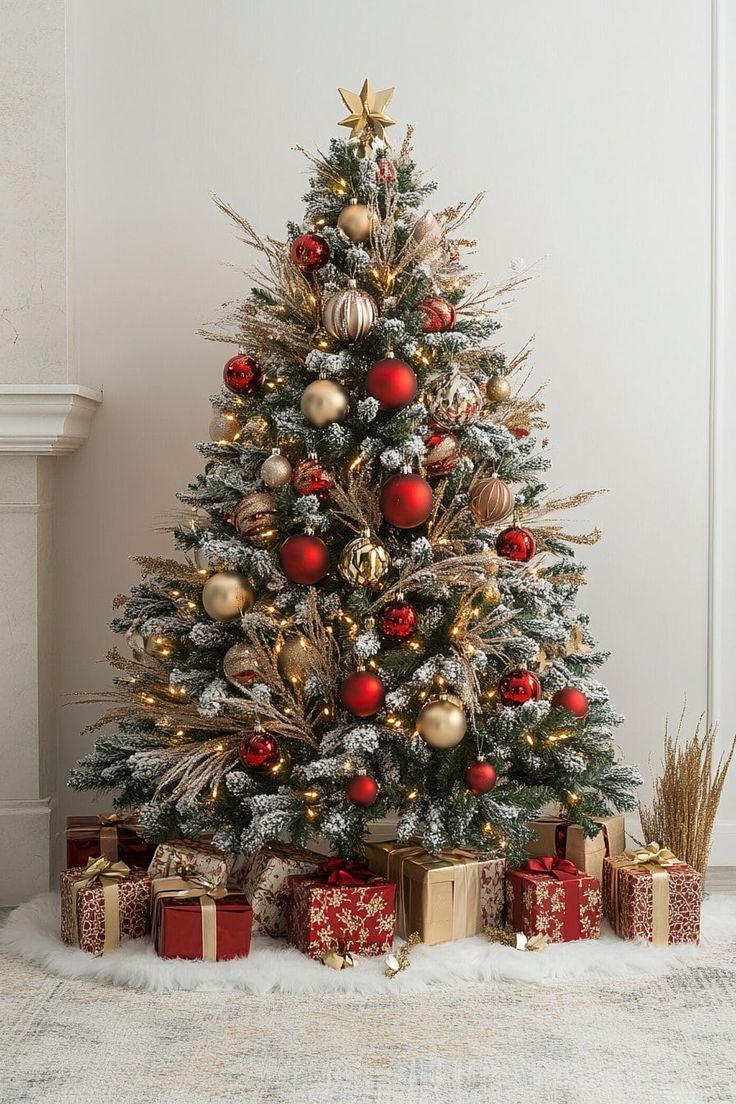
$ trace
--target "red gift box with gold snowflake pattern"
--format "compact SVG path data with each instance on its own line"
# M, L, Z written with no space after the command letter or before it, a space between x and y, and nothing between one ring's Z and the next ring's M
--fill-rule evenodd
M129 870L125 864L110 864L103 858L89 861L87 867L71 868L60 872L61 920L61 938L65 943L78 945L85 952L98 956L116 949L124 940L142 938L149 928L151 881L146 871L139 869ZM99 867L99 872L95 877L95 867ZM116 867L120 867L115 878Z
M506 870L506 893L509 923L518 931L529 937L539 934L547 936L551 942L565 942L599 937L601 917L601 891L598 879L579 870L568 860L551 857L528 859L522 868Z
M643 939L657 946L699 942L702 875L654 843L645 848L604 859L603 894L605 913L617 935L628 940Z
M389 952L392 946L395 922L394 910L396 886L362 866L338 858L322 863L313 874L289 876L288 941L311 958L318 959L334 947L360 955L375 956Z

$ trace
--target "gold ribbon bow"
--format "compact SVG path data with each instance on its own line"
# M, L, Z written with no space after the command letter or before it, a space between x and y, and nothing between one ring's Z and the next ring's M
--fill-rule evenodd
M161 901L165 899L199 899L201 912L202 956L203 961L217 961L216 901L228 895L227 887L215 884L201 874L193 873L189 867L181 866L182 875L154 879L152 883L153 918L152 922L154 942L157 942L162 909Z
M121 938L119 884L130 872L130 868L123 862L112 862L103 856L94 859L90 859L79 880L72 884L71 894L72 921L74 942L79 943L79 936L77 906L78 895L81 889L99 881L103 891L104 926L104 941L102 954L106 954L119 947Z
M102 856L113 862L118 861L118 827L136 828L138 821L136 812L125 813L111 812L104 814L98 814L98 819L100 826L100 848Z
M681 862L669 849L661 847L656 841L631 851L627 851L612 863L611 896L610 902L615 929L619 928L620 893L619 876L621 871L627 869L650 870L652 877L652 944L656 946L666 946L669 941L669 876L667 868Z
M625 853L631 865L640 865L653 864L663 867L679 863L679 861L671 851L662 847L657 842L653 842L645 846L640 847L633 851L626 851Z

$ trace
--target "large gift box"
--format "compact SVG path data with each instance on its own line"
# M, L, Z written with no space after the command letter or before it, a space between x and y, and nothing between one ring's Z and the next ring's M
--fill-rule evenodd
M605 912L615 932L624 939L644 939L658 946L680 943L698 943L700 932L700 909L702 889L702 875L687 864L678 860L671 852L654 843L604 860L603 895Z
M61 938L66 943L79 946L83 951L98 956L117 949L123 940L143 937L148 929L151 883L145 870L131 869L124 863L113 863L102 857L90 860L87 866L67 869L60 873L61 915Z
M508 911L508 923L518 932L522 932L528 937L539 934L547 936L551 942L563 942L600 937L601 893L599 880L576 868L569 860L548 856L527 860L523 867L506 871L506 892Z
M406 938L415 931L427 945L475 935L489 926L499 926L503 921L505 859L472 852L452 849L433 855L417 845L400 845L395 842L366 844L366 854L369 867L397 885L397 934Z
M534 830L534 836L526 846L528 856L537 858L553 855L560 859L567 859L578 869L591 875L602 882L603 876L603 861L605 857L622 853L626 847L625 818L622 813L603 818L590 817L601 828L595 837L586 837L580 825L570 823L557 815L540 816L529 822L529 826Z
M152 879L174 876L188 876L195 873L215 885L227 885L235 859L234 855L224 853L203 842L187 840L171 840L157 847L147 871Z
M325 857L315 852L299 849L289 845L274 843L257 851L246 861L239 879L239 883L247 900L253 909L253 931L265 933L274 938L283 937L287 934L287 916L289 901L289 876L312 873Z
M86 866L89 859L102 856L112 862L123 862L130 867L146 869L151 861L156 846L141 837L136 814L110 813L93 816L69 816L66 822L66 867Z
M332 858L322 862L312 874L289 876L288 938L293 945L312 958L321 959L325 953L336 947L342 952L348 951L358 955L373 956L386 953L393 947L395 886L363 865L339 858Z
M212 961L223 961L248 956L250 949L253 913L243 894L237 890L207 882L204 878L194 875L189 879L173 876L154 879L152 885L153 913L153 934L156 951L160 957Z

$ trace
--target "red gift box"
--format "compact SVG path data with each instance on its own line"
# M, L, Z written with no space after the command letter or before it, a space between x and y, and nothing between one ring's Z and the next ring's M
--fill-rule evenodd
M518 931L528 936L544 934L554 943L600 937L601 897L600 884L597 879L579 870L568 860L546 856L541 858L529 859L522 868L507 870L506 891L509 923Z
M224 961L247 956L250 950L253 912L242 893L195 880L187 881L178 877L155 879L152 884L153 908L153 933L156 952L160 957L212 961Z
M123 940L143 937L148 929L151 884L147 873L139 869L131 870L123 863L111 863L102 857L90 861L86 868L73 868L62 871L60 875L61 917L61 938L65 943L78 945L83 951L98 956L115 950Z
M603 895L605 912L616 934L627 940L644 939L657 946L699 942L702 877L699 872L656 844L604 859Z
M140 837L136 814L123 814L111 813L92 816L67 817L66 828L66 867L86 866L89 859L102 856L113 862L121 861L132 868L147 869L157 846Z
M337 857L323 862L313 874L289 876L288 938L290 942L311 958L319 959L336 945L340 950L373 957L388 952L392 947L395 922L394 911L396 886L363 866Z

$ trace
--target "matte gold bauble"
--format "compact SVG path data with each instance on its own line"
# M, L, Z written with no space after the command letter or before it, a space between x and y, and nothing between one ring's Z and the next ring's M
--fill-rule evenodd
M372 536L370 530L365 530L346 545L340 557L339 571L347 583L373 589L380 589L383 580L390 570L391 564L390 554L386 548L376 537Z
M237 689L252 684L258 676L252 651L246 643L235 643L225 654L223 658L223 672L227 681Z
M370 332L378 316L378 308L372 297L366 292L357 288L355 280L348 281L348 287L333 294L323 303L322 320L325 329L332 337L346 344L353 344L365 338Z
M234 620L252 608L255 598L253 587L244 575L233 571L222 571L214 574L208 578L203 587L202 600L205 611L213 620L224 622Z
M437 749L450 749L460 743L466 733L466 718L461 702L454 697L444 696L428 701L422 708L417 718L416 729L423 740L431 747Z
M510 487L498 477L494 476L488 478L483 478L475 482L470 489L469 500L470 508L478 524L491 524L501 520L514 511L515 497Z
M490 402L498 404L508 401L511 395L511 386L509 381L506 376L499 374L495 374L490 377L486 385L486 395Z
M352 201L342 209L337 220L337 228L341 231L355 244L363 243L369 239L373 228L378 223L377 216L365 205Z
M304 681L314 664L315 656L313 647L303 635L297 634L286 637L282 643L277 654L277 665L279 673L284 680L292 683Z
M348 394L342 386L330 380L319 379L314 381L307 386L302 394L300 405L301 412L313 426L321 428L331 423L343 421L347 414L348 408Z
M209 425L209 431L210 437L213 442L220 442L231 443L240 437L240 428L237 419L235 415L219 411L216 411L211 418Z
M274 449L271 454L263 463L260 470L260 478L269 488L274 489L284 486L291 481L292 473L292 466L288 459L280 453L279 449Z

